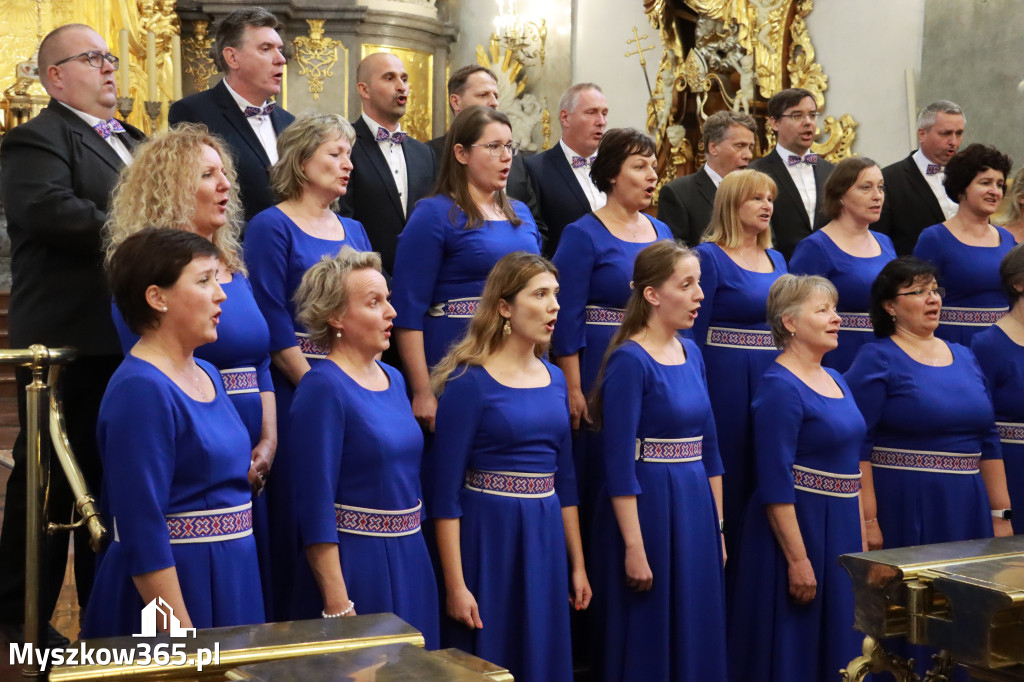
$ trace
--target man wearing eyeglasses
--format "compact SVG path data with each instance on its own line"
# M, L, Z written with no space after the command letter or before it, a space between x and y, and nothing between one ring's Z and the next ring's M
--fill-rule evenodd
M825 183L833 168L833 164L809 151L817 134L819 114L813 93L801 88L790 88L775 94L767 103L768 123L777 136L777 144L773 151L750 164L751 168L769 175L776 182L777 190L771 222L774 248L780 251L788 262L797 243L815 229L822 227L827 221L822 211Z
M100 492L100 465L95 436L98 409L106 384L123 356L110 312L111 295L105 282L101 244L109 197L121 169L131 161L131 151L145 137L138 129L115 119L117 57L110 54L104 39L88 26L73 23L53 30L41 42L38 57L39 81L52 99L38 116L8 132L0 144L0 195L5 206L12 249L12 285L9 318L11 347L24 348L40 343L50 347L75 346L78 356L61 377L64 413L71 446L93 495ZM25 458L26 444L24 390L30 379L26 370L17 371L20 431L13 449L15 465L8 482L4 522L0 540L0 622L17 627L23 619L25 568ZM50 537L45 547L48 572L42 576L43 616L49 619L57 601L67 561L68 537L60 533ZM84 608L91 588L95 556L89 548L86 531L75 532L75 571L80 605ZM48 513L54 523L68 523L74 499L59 466L52 466ZM8 631L16 639L21 633Z

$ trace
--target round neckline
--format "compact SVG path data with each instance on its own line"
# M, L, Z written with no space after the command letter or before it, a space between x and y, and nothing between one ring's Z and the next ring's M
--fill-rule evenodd
M772 259L768 248L762 249L772 265L772 270L767 272L763 272L746 268L741 265L730 256L721 246L714 242L710 242L721 251L722 255L733 265L740 271L754 275L774 275L778 273L778 267L774 260Z
M334 243L334 244L346 241L348 236L348 232L340 216L333 212L343 232L343 237L340 239L329 239L318 237L307 232L290 216L276 205L274 208L280 212L298 232L308 238L322 242Z
M808 390L815 395L828 400L844 400L849 396L843 390L836 380L827 370L823 365L822 368L840 391L841 395L837 397L826 395L816 390L804 381L789 368L776 360L775 364L784 370Z
M683 362L669 364L658 361L649 351L632 338L626 340L635 345L653 362L657 365L663 367L681 367L689 364L689 357L682 339L677 335L675 338L679 344L684 356Z
M371 389L364 386L357 381L351 376L336 362L327 357L323 359L329 361L332 367L350 382L358 388L366 392L374 394L383 394L389 392L393 386L393 382L391 377L380 360L375 360L376 365L383 371L388 383L385 388L378 390Z
M889 340L896 349L901 353L910 361L925 368L936 369L944 369L953 366L956 362L956 357L952 345L944 340L940 339L945 343L951 354L952 360L949 364L941 365L935 365L927 364L918 360L913 357L903 348L898 344L892 336L890 336Z
M198 361L194 359L196 365L210 380L213 385L214 395L209 401L202 401L195 398L190 395L183 389L168 375L153 363L130 352L129 356L135 360L144 363L163 377L184 397L194 403L200 405L210 405L216 402L218 395L217 386L216 382L221 380L219 374L215 380Z
M887 255L880 242L870 229L868 230L871 237L879 249L879 254L872 256L860 256L852 254L841 247L828 233L822 229L818 231L833 245L833 247L844 255L851 258L863 260L869 260L883 257Z
M640 214L647 218L649 224L655 234L655 238L650 241L636 242L623 239L615 235L612 231L593 210L590 214L607 233L611 238L623 244L633 244L642 246L646 246L660 241L656 227L649 217L641 211Z
M1001 227L989 223L989 227L994 229L999 240L997 244L993 246L982 246L969 244L963 241L953 233L945 223L941 223L939 224L954 241L961 246L979 249L997 249L1003 246L1003 239L1000 231Z
M553 384L554 380L550 369L546 363L542 363L549 376L549 382L541 386L521 387L510 386L501 382L497 379L482 365L477 365L490 380L499 386L513 390L534 390L548 388Z

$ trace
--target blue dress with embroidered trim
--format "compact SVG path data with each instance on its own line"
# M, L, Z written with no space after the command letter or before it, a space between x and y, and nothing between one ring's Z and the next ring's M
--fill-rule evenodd
M750 406L760 377L779 354L774 348L731 347L707 344L710 327L767 332L765 305L770 287L781 275L788 272L784 257L774 249L765 250L775 267L771 273L759 273L742 268L715 243L705 242L696 247L701 267L701 287L705 296L693 328L693 337L702 352L708 380L709 394L717 428L719 449L726 474L723 479L723 507L728 555L735 558L746 506L755 488L755 471ZM732 561L725 568L732 575Z
M422 533L387 536L342 532L337 529L336 504L372 510L410 510L419 506L422 497L419 476L424 436L412 413L401 373L384 363L378 363L390 382L386 390L376 391L361 387L333 361L317 363L298 385L292 407L297 418L292 420L287 461L298 518L300 543L304 548L317 543L337 544L347 591L359 614L394 613L423 633L428 650L439 647L438 599L433 570ZM303 551L297 557L291 619L318 619L325 604Z
M131 577L171 567L175 569L189 617L197 629L265 622L255 539L250 535L225 541L171 544L166 519L167 514L240 507L252 499L247 476L251 452L247 432L225 391L216 368L200 359L197 364L212 380L217 394L206 404L192 399L154 365L129 354L112 376L100 407L97 435L104 471L102 499L116 539L99 559L93 591L85 614L82 636L90 638L131 635L140 632L142 601Z
M854 608L852 582L837 560L841 554L862 551L859 496L843 497L795 488L793 466L844 476L859 476L859 456L867 427L847 384L835 369L826 369L844 395L840 398L827 397L814 391L785 367L776 363L763 374L753 405L758 485L744 524L734 598L730 608L729 635L729 660L744 662L730 667L730 682L759 682L764 679L791 682L816 682L839 679L838 671L859 655L862 636L854 630ZM788 564L769 525L766 504L794 504L798 527L817 582L815 597L808 604L797 604L789 595Z
M561 508L578 504L571 452L571 430L565 380L561 370L546 362L550 384L535 388L512 388L499 383L482 366L456 367L439 400L435 436L436 468L429 510L431 518L459 518L464 582L477 601L483 629L472 630L444 615L442 619L442 646L458 648L507 668L517 680L569 682L573 679L569 621L569 589L566 547ZM555 473L555 493L544 498L524 498L476 491L463 487L468 470L547 474Z
M993 399L996 421L1011 424L1024 424L1024 347L1011 339L1001 327L993 325L972 337L971 347L986 378ZM1024 509L1024 433L1020 428L1006 427L1013 430L1000 440L1012 509ZM1015 533L1024 533L1024 521L1015 520Z
M611 354L602 384L603 403L602 458L604 473L594 524L591 570L598 679L610 682L713 682L726 680L725 595L718 513L708 479L723 472L701 354L692 340L681 340L687 361L677 366L658 363L639 345L630 340ZM624 565L625 547L611 501L611 496L635 496L644 547L653 578L652 590L638 593L627 586ZM678 439L702 436L702 460L679 462L639 461L635 453L638 438Z
M449 346L463 334L471 317L430 316L431 305L459 299L480 297L488 275L493 267L504 256L517 250L540 254L541 238L529 209L519 201L509 200L522 223L517 227L506 220L489 220L477 229L466 229L466 215L449 197L438 195L419 200L397 240L392 303L396 310L395 327L422 331L427 366L432 367L445 355Z
M933 263L939 269L938 284L947 290L943 302L943 319L953 312L945 308L1006 309L1008 302L1002 288L999 267L1003 258L1016 243L1012 233L1000 227L995 227L1000 239L999 246L985 247L967 245L955 237L944 224L937 224L923 230L913 251L914 256ZM990 324L962 325L941 321L935 335L945 340L969 346L972 336Z
M883 267L897 256L890 237L873 231L869 232L880 247L880 254L873 257L858 257L843 251L823 230L818 230L798 242L789 263L789 271L794 274L819 275L829 279L837 289L838 295L837 311L841 313L868 313L871 301L870 292L872 284ZM845 325L839 330L839 347L826 354L822 361L823 366L834 368L841 373L848 369L860 346L876 340L869 320L866 327L854 329Z
M221 314L215 342L198 347L194 352L194 357L205 360L221 371L240 367L255 367L257 376L257 391L227 393L246 427L252 448L260 441L263 421L263 407L260 392L275 391L270 374L269 333L266 323L255 301L250 282L242 273L234 273L231 281L220 284L227 298L221 303ZM253 534L256 539L267 618L271 617L269 606L272 602L273 584L270 573L271 551L267 499L265 495L252 496L253 508ZM112 301L111 312L125 356L140 338L130 330L116 305Z

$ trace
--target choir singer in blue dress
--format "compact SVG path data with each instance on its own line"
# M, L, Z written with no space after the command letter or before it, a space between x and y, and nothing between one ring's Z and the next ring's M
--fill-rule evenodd
M108 264L112 293L127 325L141 337L112 377L101 404L97 437L105 472L101 503L111 520L113 541L99 560L94 588L83 624L84 637L126 636L140 632L142 607L156 598L168 604L183 627L206 628L264 622L264 612L255 542L252 536L251 494L248 476L251 460L251 439L214 366L193 356L195 348L216 341L224 293L217 280L222 254L209 240L186 231L147 228L121 243Z
M444 581L447 616L441 641L507 668L517 679L571 682L573 675L568 609L585 609L592 598L580 540L566 383L561 371L543 359L557 319L557 272L552 264L535 253L515 252L500 259L487 279L479 305L466 333L434 370L432 382L440 395L435 434L436 469L430 501Z
M421 631L429 649L439 646L437 587L420 526L422 506L419 476L424 442L422 433L413 416L400 372L376 359L390 345L394 314L378 254L344 247L336 257L326 256L306 273L296 293L298 317L314 342L330 349L326 358L302 378L292 402L293 417L283 466L287 467L304 556L298 557L291 618L340 617L362 613L392 612Z

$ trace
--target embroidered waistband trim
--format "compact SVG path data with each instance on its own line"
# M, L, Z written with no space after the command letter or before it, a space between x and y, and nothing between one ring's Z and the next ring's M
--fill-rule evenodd
M926 470L940 473L963 474L974 474L979 472L980 453L954 453L930 451L901 450L885 448L876 448L872 451L871 458L872 466L886 468L912 470Z
M975 308L943 307L940 312L940 323L961 326L990 326L1006 315L1009 309L1008 307L992 308Z
M777 350L776 346L770 331L760 330L751 330L715 327L709 327L707 337L707 345L734 348L772 350Z
M595 325L620 326L624 318L624 309L608 308L596 306L586 306L585 311L585 323Z
M817 494L848 498L857 496L861 488L861 473L851 474L839 474L821 471L793 464L792 471L794 478L794 484L796 489Z
M635 456L638 461L655 461L661 463L687 462L700 461L702 457L702 436L680 439L637 439Z
M433 304L428 311L428 315L432 317L467 318L473 317L479 305L480 301L480 297L471 297L467 298L454 299L447 301Z
M310 359L324 359L331 350L313 341L307 333L296 332L296 338L299 349L303 356Z
M1012 444L1024 444L1024 423L996 422L999 437L1001 442Z
M258 378L257 372L255 367L241 367L228 369L220 370L221 377L228 395L255 393L259 393Z
M239 506L221 509L167 514L166 519L171 544L181 544L225 541L252 535L252 505L251 501Z
M554 474L479 471L470 469L465 474L465 488L479 492L503 496L526 498L541 498L550 496L554 494Z
M841 319L841 330L872 332L873 328L869 313L851 312L842 312L838 313Z
M402 510L380 510L335 504L335 511L337 530L344 533L383 537L394 537L414 534L420 532L422 501L413 508Z

